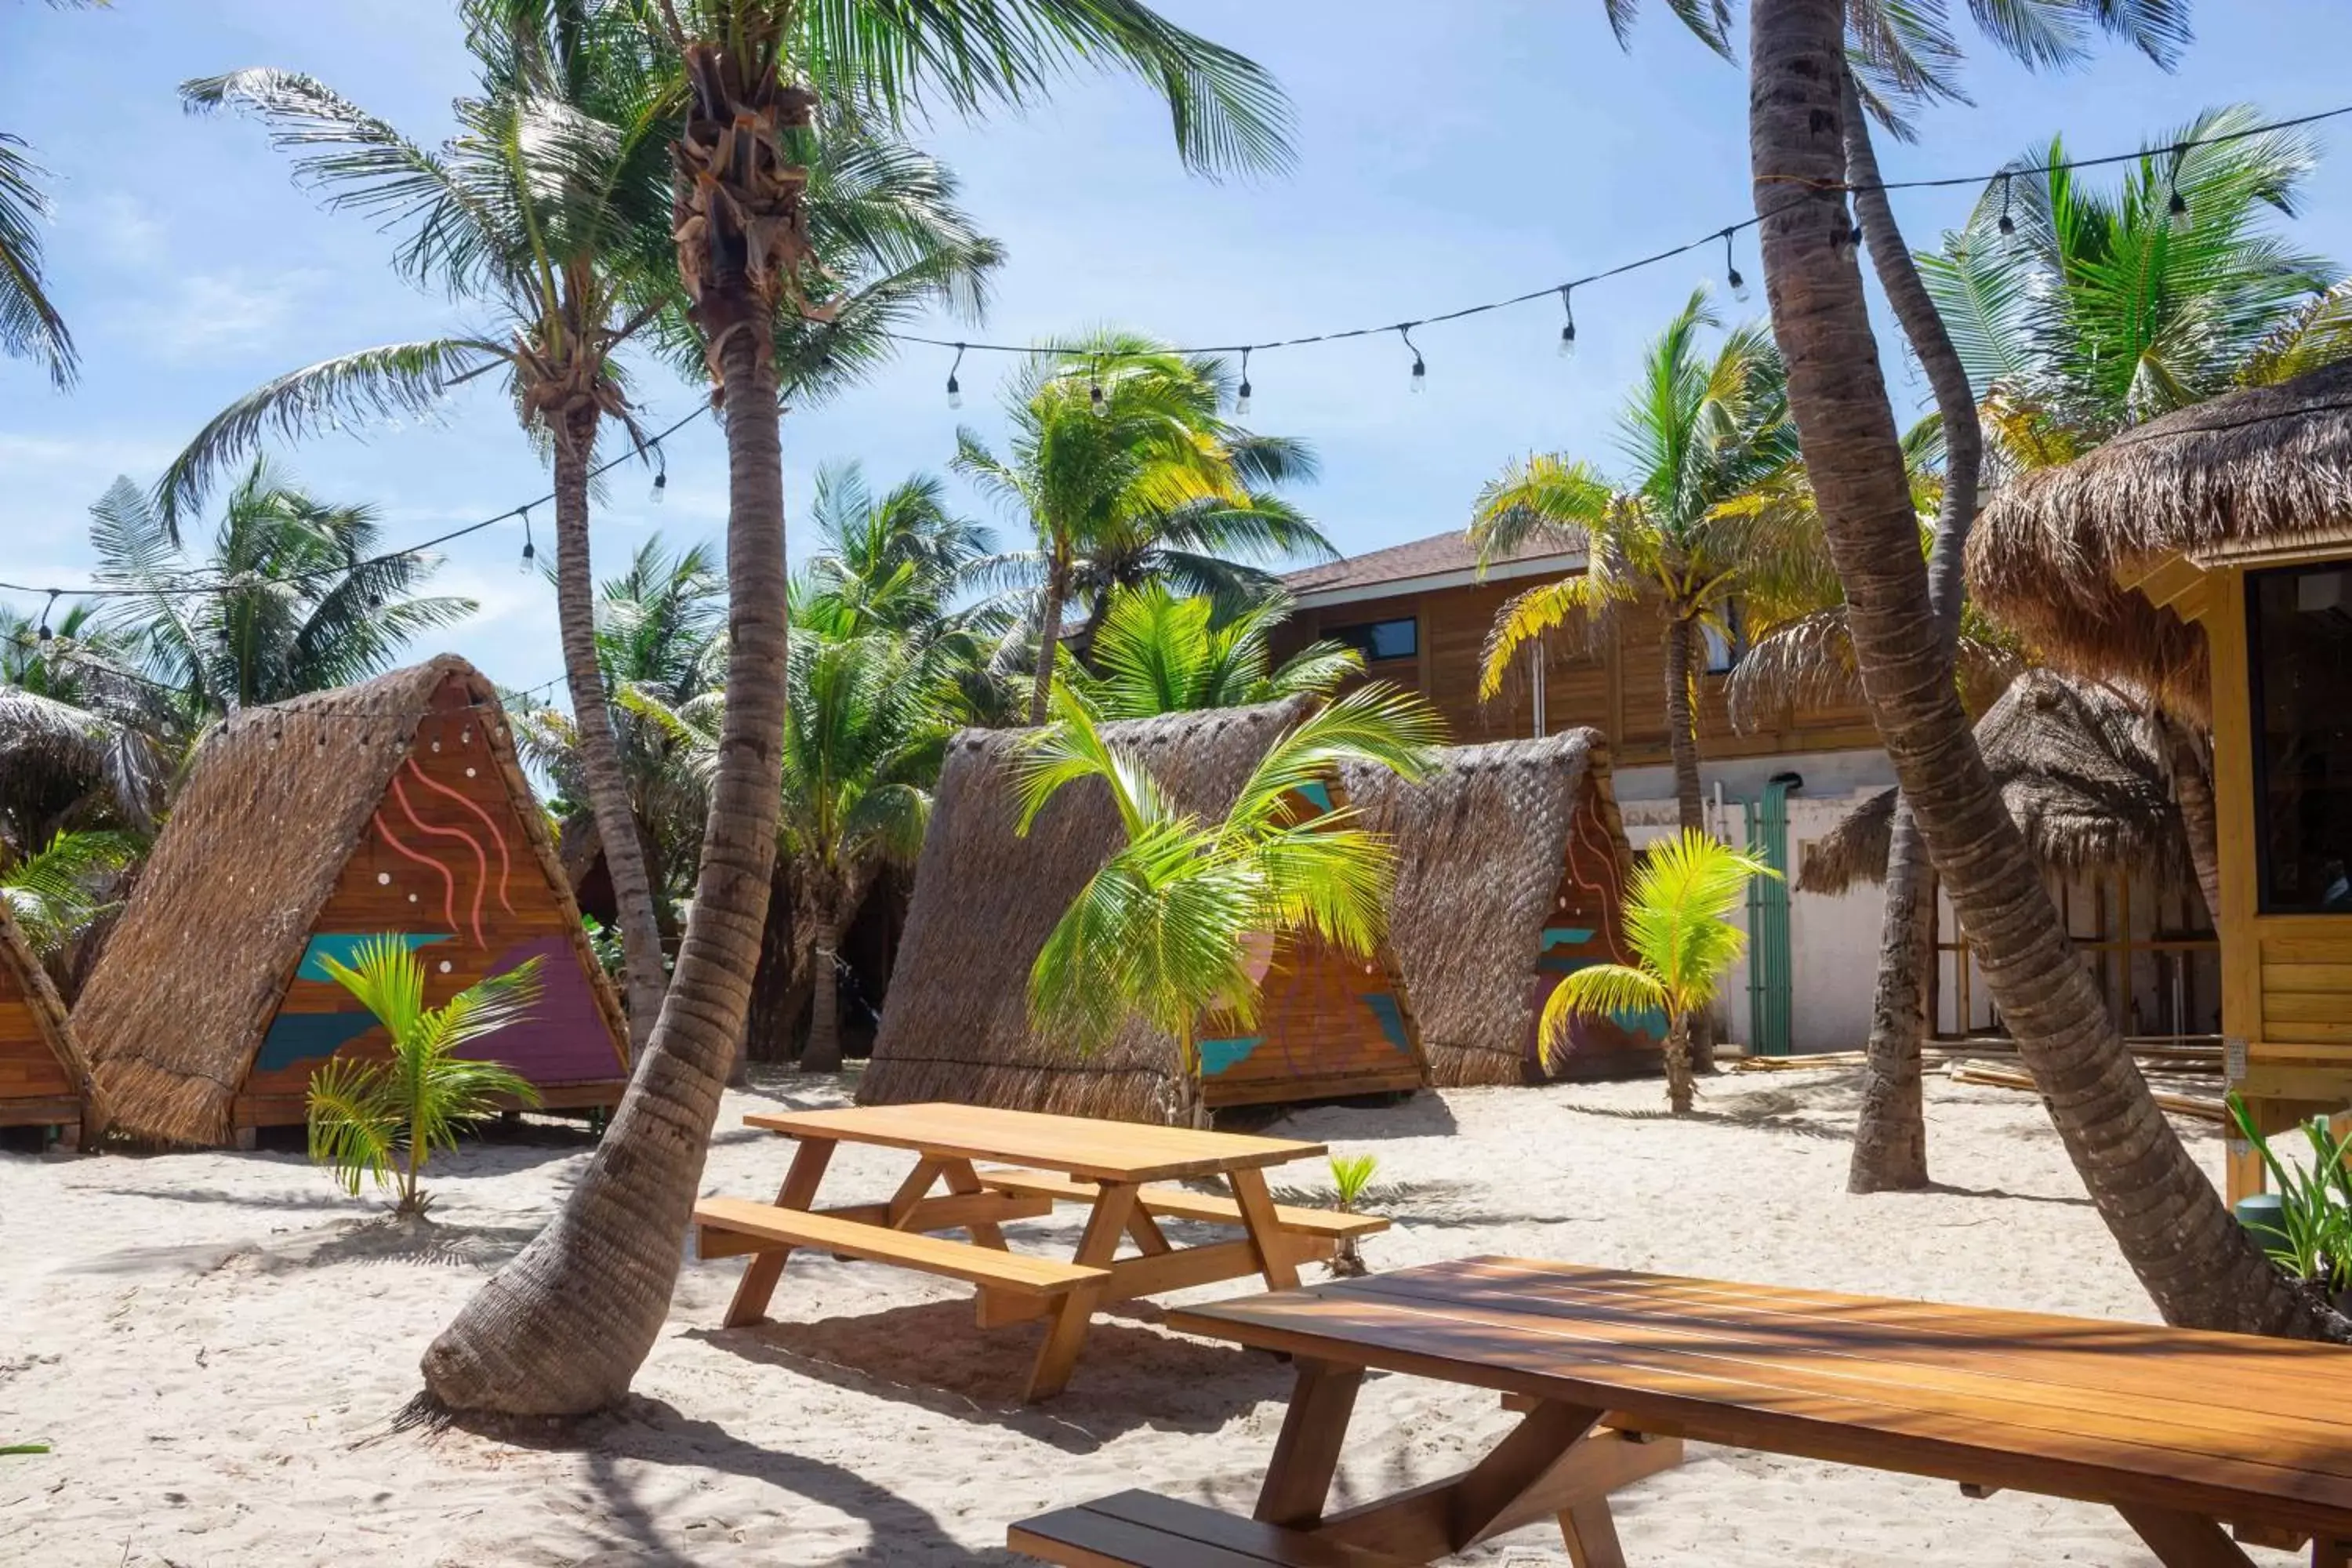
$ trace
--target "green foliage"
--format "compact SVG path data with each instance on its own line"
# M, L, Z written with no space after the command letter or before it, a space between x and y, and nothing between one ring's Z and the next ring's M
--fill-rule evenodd
M0 1445L0 1457L45 1455L51 1452L51 1446L42 1442L31 1442L5 1445Z
M606 974L617 982L624 978L625 972L625 957L622 942L617 927L607 925L592 916L583 914L581 920L593 957Z
M506 1066L458 1055L463 1048L525 1018L540 995L540 958L466 988L436 1009L425 1006L425 966L401 937L387 933L360 942L351 967L326 956L320 963L378 1019L390 1037L390 1060L373 1061L339 1056L329 1059L312 1077L308 1092L309 1148L312 1161L331 1166L346 1190L356 1195L364 1181L398 1187L397 1214L422 1215L429 1200L418 1190L418 1177L435 1149L453 1150L463 1125L496 1111L502 1097L536 1104L538 1094L530 1083Z
M1097 717L1116 720L1139 719L1169 712L1251 705L1302 694L1327 695L1364 668L1356 650L1320 641L1307 645L1276 668L1272 661L1271 637L1292 608L1287 596L1280 595L1221 618L1216 602L1204 595L1181 598L1161 583L1115 590L1090 653L1097 674L1074 667L1066 679Z
M1095 873L1051 932L1031 968L1028 1006L1038 1024L1087 1052L1108 1042L1129 1017L1137 1017L1180 1041L1188 1074L1198 1070L1192 1045L1202 1017L1218 1012L1246 1024L1256 1016L1258 995L1247 958L1246 938L1307 933L1358 958L1370 956L1384 931L1394 852L1387 840L1355 825L1352 811L1295 816L1295 793L1348 761L1385 767L1412 779L1425 776L1438 735L1433 717L1419 701L1376 684L1351 692L1286 731L1257 764L1223 821L1206 824L1177 809L1146 767L1106 741L1088 710L1065 688L1055 692L1054 722L1025 742L1017 764L1023 834L1060 789L1080 781L1100 781L1117 808L1125 841Z
M104 830L58 834L37 853L13 860L0 846L0 895L36 952L46 958L62 952L99 919L119 906L110 897L122 873L139 858L142 846L131 836Z
M1329 1159L1329 1169L1335 1191L1338 1207L1343 1212L1352 1212L1370 1187L1378 1169L1379 1162L1377 1155L1365 1153L1353 1155L1332 1155Z
M42 183L45 172L27 156L25 142L14 135L0 132L0 354L35 362L45 367L55 388L69 388L78 374L77 354L65 321L45 291L41 230L50 208Z
M2237 1133L2260 1154L2279 1200L2284 1235L2276 1239L2259 1238L2274 1262L2293 1278L2319 1285L2331 1295L2352 1288L2352 1168L2346 1162L2352 1151L2352 1136L2337 1138L2326 1117L2313 1117L2303 1123L2313 1158L2308 1169L2290 1165L2276 1156L2242 1099L2233 1091L2225 1097Z
M1569 1025L1574 1016L1606 1016L1656 1008L1664 1011L1675 1029L1714 1001L1725 973L1745 950L1746 934L1727 918L1741 909L1750 877L1778 875L1759 858L1738 851L1701 832L1686 830L1647 848L1630 883L1621 921L1633 963L1594 964L1568 974L1548 1001L1538 1028L1546 1062L1566 1045Z

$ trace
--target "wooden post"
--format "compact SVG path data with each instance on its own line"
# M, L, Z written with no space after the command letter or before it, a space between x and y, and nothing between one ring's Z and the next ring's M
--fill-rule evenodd
M1262 1521L1293 1529L1308 1528L1321 1521L1365 1368L1303 1358L1297 1364L1297 1379L1284 1424L1253 1516Z
M1101 1293L1100 1285L1082 1285L1068 1291L1054 1310L1024 1397L1029 1403L1053 1396L1066 1386ZM1136 1202L1138 1188L1134 1183L1101 1182L1097 1197L1073 1261L1080 1265L1108 1268Z
M792 1248L779 1247L756 1253L746 1267L722 1324L732 1329L763 1321L769 1302ZM802 1140L776 1199L776 1206L803 1210L811 1208L835 1145L832 1140Z

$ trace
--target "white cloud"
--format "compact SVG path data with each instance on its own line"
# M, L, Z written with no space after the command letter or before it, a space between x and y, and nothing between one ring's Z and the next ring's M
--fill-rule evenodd
M276 341L299 307L319 289L328 275L322 270L308 268L262 275L242 268L226 272L191 274L178 279L165 299L135 306L125 316L131 332L163 359L175 362L264 347Z

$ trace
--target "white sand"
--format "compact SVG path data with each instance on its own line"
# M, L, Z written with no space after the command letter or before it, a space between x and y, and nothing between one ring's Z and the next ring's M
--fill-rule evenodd
M1150 1303L1097 1322L1069 1393L1034 1409L1016 1403L1036 1331L975 1331L961 1287L874 1267L796 1258L775 1301L782 1321L751 1333L714 1331L740 1264L689 1265L631 1406L578 1438L541 1447L390 1430L389 1419L417 1388L416 1355L484 1275L541 1223L585 1156L582 1135L549 1130L534 1141L478 1143L430 1172L446 1243L434 1257L387 1248L367 1214L295 1153L50 1159L0 1154L0 1442L48 1440L52 1456L0 1458L0 1563L35 1564L631 1564L1006 1563L1004 1525L1030 1512L1139 1484L1246 1510L1279 1423L1288 1374L1268 1358L1167 1334ZM1727 1076L1706 1084L1700 1119L1666 1121L1655 1084L1445 1093L1390 1110L1315 1109L1273 1130L1379 1154L1398 1227L1366 1245L1375 1268L1490 1250L1753 1280L2140 1319L2152 1313L2085 1201L2033 1099L1996 1089L1931 1089L1931 1161L1947 1191L1856 1200L1843 1192L1853 1091L1849 1074ZM1620 1496L1621 1530L1635 1563L1937 1564L2150 1562L2111 1513L2015 1493L1969 1502L1949 1485L1723 1449L1694 1448L1690 1464ZM1457 1469L1507 1424L1487 1394L1379 1376L1360 1403L1340 1489L1370 1496ZM704 1190L769 1196L789 1148L740 1126L743 1110L837 1100L782 1077L780 1094L730 1096ZM845 1148L827 1197L887 1196L906 1157ZM1557 1535L1530 1528L1465 1561L1564 1563ZM2218 1164L2219 1137L2198 1133L2200 1158Z

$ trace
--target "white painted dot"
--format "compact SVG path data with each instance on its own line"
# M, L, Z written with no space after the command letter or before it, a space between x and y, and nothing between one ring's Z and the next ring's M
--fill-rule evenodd
M439 962L439 973L447 973L452 971L452 963L446 959Z
M407 901L414 903L418 901L418 895L413 892L407 895Z
M476 768L469 766L465 769L465 775L469 778L475 777L477 773Z
M431 749L434 752L437 753L443 749L440 742L436 740L432 744Z
M388 872L378 872L377 879L380 885L389 885L393 879Z

